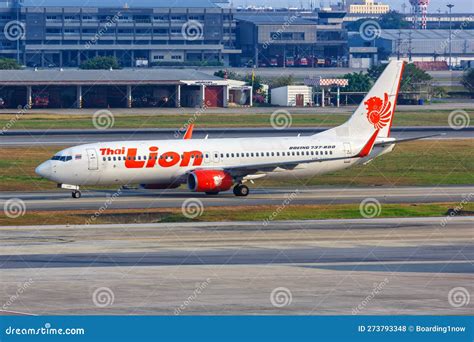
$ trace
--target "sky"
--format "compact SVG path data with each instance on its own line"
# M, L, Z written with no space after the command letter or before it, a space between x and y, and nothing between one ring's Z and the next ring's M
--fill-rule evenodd
M454 4L453 13L461 12L465 13L469 12L474 13L474 0L431 0L429 8L429 12L437 12L440 7L443 12L447 10L446 5L450 2ZM265 5L275 7L299 7L301 3L306 7L309 7L310 0L233 0L234 6L245 5ZM408 6L410 1L396 0L376 0L377 2L381 2L389 4L394 9L398 11L402 11L401 5L405 2ZM313 0L317 8L321 2L326 5L330 3L337 3L337 0ZM407 6L407 13L409 9Z

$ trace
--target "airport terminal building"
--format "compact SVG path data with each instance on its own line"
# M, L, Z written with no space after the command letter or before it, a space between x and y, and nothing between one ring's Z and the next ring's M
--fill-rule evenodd
M183 0L171 3L165 0L136 0L132 1L118 0L103 0L96 2L86 2L79 0L46 0L39 2L32 0L17 0L9 1L1 0L0 5L0 26L4 34L1 40L0 56L17 59L23 64L32 67L75 67L85 60L97 56L115 56L124 67L149 66L155 64L188 62L229 65L234 56L239 54L240 50L236 48L236 24L232 9L221 7L209 0Z

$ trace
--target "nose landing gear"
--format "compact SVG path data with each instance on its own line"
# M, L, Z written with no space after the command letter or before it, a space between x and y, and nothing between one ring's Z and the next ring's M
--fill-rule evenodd
M76 190L72 192L72 198L73 198L77 199L81 197L81 192L77 190Z
M233 192L235 196L244 197L248 195L249 193L249 188L245 185L241 184L237 184L233 189Z

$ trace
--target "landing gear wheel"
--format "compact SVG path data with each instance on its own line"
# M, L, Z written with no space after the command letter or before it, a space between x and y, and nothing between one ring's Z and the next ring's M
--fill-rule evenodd
M72 193L72 197L76 199L80 198L81 196L81 192L76 190L77 191L73 191Z
M217 192L206 192L206 195L218 195L219 194L218 190Z
M248 195L249 193L249 189L246 185L238 184L233 189L233 191L234 195L243 197Z

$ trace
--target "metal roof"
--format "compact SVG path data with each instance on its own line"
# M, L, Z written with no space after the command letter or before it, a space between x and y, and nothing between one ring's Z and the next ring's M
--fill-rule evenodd
M193 69L133 69L111 70L47 69L26 69L22 70L0 70L0 85L9 85L61 84L179 84L189 82L210 82L223 81L223 79L218 77L209 75Z
M437 30L439 29L431 30L420 30L404 29L400 30L396 29L382 29L380 33L380 37L386 39L395 40L399 38L399 34L402 39L408 39L411 33L411 38L415 40L441 40L449 38L449 30ZM453 40L466 40L464 39L473 40L474 38L474 30L470 30L466 29L462 30L457 30L453 29Z
M237 14L233 17L238 20L250 22L256 25L317 25L317 22L300 17L290 14L286 15L265 13L261 13L257 14Z
M390 30L382 29L380 35L381 39L390 40L393 52L399 49L401 53L409 53L410 47L413 54L426 54L430 55L437 54L442 55L448 53L449 45L449 30ZM451 49L453 54L470 55L474 54L474 30L453 30ZM411 36L411 45L410 43Z
M22 0L22 7L82 7L105 8L218 8L219 6L210 0L102 0L100 1L86 0Z

